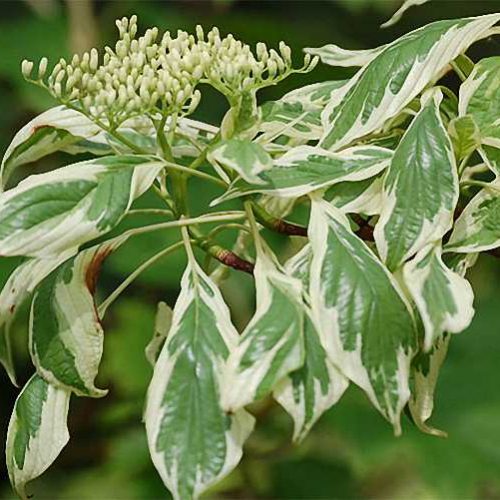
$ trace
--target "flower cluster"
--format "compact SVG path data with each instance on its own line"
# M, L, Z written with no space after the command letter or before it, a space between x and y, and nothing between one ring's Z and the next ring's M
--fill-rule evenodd
M117 124L132 116L146 113L163 116L175 113L186 115L192 113L200 101L201 93L196 87L201 82L209 83L230 98L243 92L273 84L294 72L310 71L318 61L307 55L304 60L304 65L298 70L293 70L290 48L281 41L278 52L273 49L268 50L264 43L257 44L255 56L250 47L230 35L222 39L217 28L213 28L205 37L202 27L196 26L196 36L179 30L175 36L166 31L160 39L158 28L149 28L141 37L137 38L137 16L116 21L120 36L114 48L106 47L102 58L95 48L81 56L76 55L69 61L61 59L46 79L48 61L45 57L40 61L37 77L32 77L34 63L27 61L22 62L22 72L25 77L43 86L60 102L76 106L88 115Z

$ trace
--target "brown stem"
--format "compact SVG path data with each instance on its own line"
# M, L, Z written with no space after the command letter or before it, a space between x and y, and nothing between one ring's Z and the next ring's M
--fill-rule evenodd
M366 219L357 214L350 214L352 219L359 227L357 231L355 231L358 236L362 239L366 241L374 241L373 228Z
M252 203L252 209L256 218L263 226L273 231L291 236L300 236L307 237L307 227L291 223L279 218L275 217L270 214L262 207L256 203Z

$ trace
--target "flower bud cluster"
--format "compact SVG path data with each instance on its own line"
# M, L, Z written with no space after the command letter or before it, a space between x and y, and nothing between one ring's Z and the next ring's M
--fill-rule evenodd
M249 46L236 39L231 35L221 39L218 28L214 28L205 36L202 28L198 25L195 36L179 30L174 36L167 32L160 38L158 28L150 28L137 39L137 17L133 15L130 19L124 18L116 22L120 37L113 49L106 47L102 57L95 48L81 56L76 55L69 61L61 59L46 78L48 60L44 58L40 61L37 77L32 76L34 64L23 60L22 71L24 76L46 87L52 95L61 102L77 105L86 113L97 118L105 118L111 123L119 123L132 116L145 113L167 115L172 113L191 114L200 101L201 93L196 87L201 82L209 83L229 97L254 89L275 83L295 71L310 71L317 61L306 55L303 68L293 70L290 48L281 41L278 53L275 49L268 50L264 43L257 44L255 56Z
M211 63L206 70L206 78L217 88L227 95L239 95L244 92L274 84L295 72L306 72L312 70L318 61L317 57L312 60L308 53L305 57L303 66L297 70L293 69L292 63L291 50L283 41L279 43L279 52L273 49L268 50L266 44L258 42L255 55L250 46L236 39L230 34L221 39L218 28L213 28L207 35L207 39L205 43L206 50L210 57Z

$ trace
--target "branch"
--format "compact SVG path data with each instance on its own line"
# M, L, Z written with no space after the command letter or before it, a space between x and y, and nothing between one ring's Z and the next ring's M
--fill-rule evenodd
M252 205L253 212L257 220L265 227L276 232L292 236L300 236L307 237L307 227L290 223L282 219L273 216L267 212L264 208L253 202Z

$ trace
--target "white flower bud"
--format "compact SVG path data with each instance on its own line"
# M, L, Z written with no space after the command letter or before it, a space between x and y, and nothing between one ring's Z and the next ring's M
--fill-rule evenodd
M67 79L65 87L66 92L70 92L73 88L75 86L76 80L74 76L71 76Z
M48 62L48 61L47 57L42 57L42 58L39 63L38 72L38 78L41 80L45 76L47 68Z
M282 57L283 57L284 61L288 63L291 63L291 51L290 47L286 45L283 41L280 41L279 45L279 49Z
M202 26L200 25L196 25L196 35L199 41L204 41L204 31Z
M268 62L267 66L269 77L273 78L276 75L277 71L277 64L275 60L274 59L270 59Z
M176 100L175 101L177 105L181 105L184 102L185 98L185 94L183 90L179 90L179 91L176 96Z
M193 69L192 74L194 80L199 80L202 78L204 71L203 72L203 68L200 64Z
M91 71L94 72L97 70L99 62L98 52L94 47L91 51L90 56L89 66Z
M53 87L53 89L54 95L58 98L60 98L62 95L62 88L61 83L57 82L56 82Z
M21 70L24 77L24 78L29 79L34 66L33 62L27 60L23 60L21 66Z
M187 112L189 114L193 113L197 107L201 99L201 93L198 89L196 90L195 90L191 97L191 98Z

